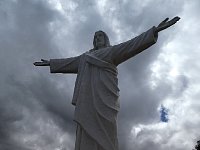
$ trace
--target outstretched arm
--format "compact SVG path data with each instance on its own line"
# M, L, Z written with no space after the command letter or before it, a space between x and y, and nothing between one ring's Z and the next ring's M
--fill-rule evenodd
M109 55L108 55L111 59L109 60L112 60L113 64L118 65L123 62L136 55L153 45L157 41L158 33L159 32L171 26L177 22L180 18L178 17L176 17L171 20L169 22L167 17L164 21L163 21L156 27L154 27L138 36L126 42L113 46L109 52Z
M47 60L41 59L41 62L34 62L33 64L36 66L50 66L50 72L53 73L78 73L79 60L80 56L75 57L60 59L53 59Z

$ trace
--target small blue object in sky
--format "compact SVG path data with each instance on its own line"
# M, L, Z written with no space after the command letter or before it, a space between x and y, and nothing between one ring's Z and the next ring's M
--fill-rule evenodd
M162 105L161 104L160 113L160 121L164 122L168 122L169 120L169 118L168 114L169 110L167 108Z

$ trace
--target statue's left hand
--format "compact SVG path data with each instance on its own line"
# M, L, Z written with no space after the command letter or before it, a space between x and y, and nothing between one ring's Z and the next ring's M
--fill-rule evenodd
M156 27L156 31L159 32L171 26L176 23L176 22L180 20L180 17L177 16L172 19L170 21L169 18L167 18L163 21Z

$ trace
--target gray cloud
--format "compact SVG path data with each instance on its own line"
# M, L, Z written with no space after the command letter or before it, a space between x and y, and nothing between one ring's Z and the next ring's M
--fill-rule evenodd
M44 57L49 58L58 55L55 50L57 49L53 40L53 36L49 29L49 24L56 19L60 19L61 15L45 1L1 1L1 18L3 20L0 31L1 31L1 53L0 57L3 74L1 74L1 96L0 101L1 111L0 134L0 144L3 149L16 149L20 147L19 149L30 149L26 146L29 145L31 149L38 149L33 147L34 144L42 146L41 145L38 140L34 141L34 135L40 135L45 134L40 129L40 121L41 125L46 122L41 122L39 118L43 119L47 118L53 120L55 126L59 126L62 130L71 134L73 129L75 130L72 124L72 109L67 105L66 101L69 97L66 95L60 94L59 90L52 79L52 82L47 74L46 76L40 72L36 71L32 64L37 58ZM44 143L48 144L49 139L51 139L50 143L55 143L53 135L55 131L49 128L48 130L52 133L43 137ZM23 140L26 138L26 134L33 138L33 140L29 139L29 144L25 144ZM20 138L16 138L17 134L21 134ZM53 95L52 90L56 92Z

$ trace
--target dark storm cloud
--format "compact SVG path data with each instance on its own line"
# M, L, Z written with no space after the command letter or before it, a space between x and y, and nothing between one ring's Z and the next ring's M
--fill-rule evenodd
M54 80L50 80L48 74L50 70L46 70L48 73L46 76L34 68L32 63L42 57L47 58L60 55L56 53L56 47L53 40L53 36L49 29L49 24L55 20L59 20L62 16L49 4L45 1L40 1L36 0L32 1L28 0L20 0L18 1L1 1L1 10L0 16L2 20L0 30L0 43L1 47L0 64L2 72L0 76L1 85L0 110L0 148L5 149L28 149L26 145L21 145L25 143L18 143L25 134L29 131L30 136L37 132L38 135L43 134L37 130L41 127L35 124L38 118L53 118L55 125L60 126L66 132L70 133L74 128L72 118L72 108L66 103L69 98L67 95L61 94L59 90L54 82ZM51 137L44 136L42 140L48 144L47 139ZM21 133L21 138L16 139L17 133ZM34 144L33 142L30 146L31 148ZM48 131L53 134L54 131ZM20 128L18 124L22 125ZM36 140L36 145L38 144Z

